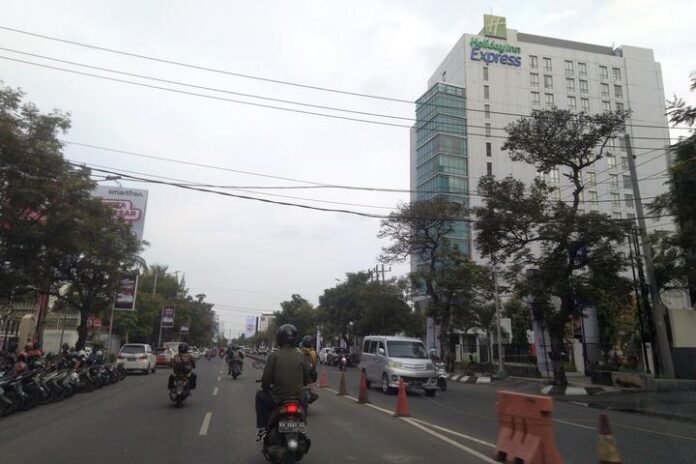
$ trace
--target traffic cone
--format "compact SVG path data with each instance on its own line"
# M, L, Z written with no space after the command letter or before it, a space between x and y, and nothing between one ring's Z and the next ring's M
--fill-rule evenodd
M342 371L340 381L339 391L338 391L337 395L343 396L348 395L348 393L346 383L345 371Z
M406 391L406 387L403 379L400 379L397 401L396 411L394 417L410 417L410 411L407 398Z
M361 372L360 381L359 394L358 403L362 404L369 403L367 383L366 375L364 371Z
M325 367L322 367L319 382L319 388L328 388L329 386L328 374Z
M623 462L619 454L615 439L612 434L608 418L606 414L600 414L599 419L598 455L598 460L600 464L619 464Z

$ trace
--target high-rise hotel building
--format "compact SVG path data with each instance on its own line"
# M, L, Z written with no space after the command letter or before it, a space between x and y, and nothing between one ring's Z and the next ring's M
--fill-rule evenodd
M530 183L538 174L531 165L511 160L501 148L506 138L505 126L536 109L557 108L594 113L619 109L630 109L632 113L625 130L631 136L641 193L645 203L664 190L670 156L664 148L670 144L661 69L651 49L628 46L611 47L522 33L506 27L505 18L485 15L483 30L478 34L463 34L428 81L428 90L417 101L417 121L411 132L411 180L412 200L443 196L475 206L482 203L476 193L479 178L491 174L499 178L510 175ZM600 211L616 218L632 218L636 215L625 141L621 135L610 142L609 155L586 171L586 187L580 208L585 211ZM467 221L458 223L451 238L459 248L477 258L472 232ZM558 199L571 199L571 187L560 171L552 171L546 177L547 181L558 185ZM661 227L668 219L648 220L649 228Z

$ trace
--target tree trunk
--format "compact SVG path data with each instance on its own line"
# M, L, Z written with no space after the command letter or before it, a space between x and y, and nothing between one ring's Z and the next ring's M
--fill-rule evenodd
M80 312L80 323L77 329L78 335L78 339L74 348L78 351L84 349L86 342L88 332L87 325L88 314L84 307Z
M568 383L564 367L563 339L560 340L552 336L551 347L551 351L549 354L549 358L552 362L553 374L554 374L553 385L564 387L568 385Z

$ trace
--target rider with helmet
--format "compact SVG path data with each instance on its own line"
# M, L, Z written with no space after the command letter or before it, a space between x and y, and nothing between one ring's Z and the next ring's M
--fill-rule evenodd
M309 383L309 369L303 355L296 349L298 335L296 327L291 324L284 324L277 330L276 340L279 350L271 353L266 360L261 382L261 388L256 395L257 435L256 442L261 441L267 432L267 426L270 414L276 404L287 399L301 399L303 395L303 387Z
M176 375L183 375L187 377L189 382L189 388L192 390L196 388L197 375L191 370L196 367L196 366L194 357L188 352L189 348L188 344L182 342L178 347L178 353L173 358L171 363L173 368L173 374L169 376L168 388L171 389L174 387L174 380Z
M310 382L316 382L317 378L317 373L316 368L318 360L316 352L313 346L313 341L311 335L307 335L302 338L300 345L300 350L305 358L309 368L310 372Z
M232 368L235 363L238 365L240 372L242 371L243 367L243 362L244 356L239 346L235 345L230 345L227 350L226 356L226 360L228 365L228 375L232 374Z

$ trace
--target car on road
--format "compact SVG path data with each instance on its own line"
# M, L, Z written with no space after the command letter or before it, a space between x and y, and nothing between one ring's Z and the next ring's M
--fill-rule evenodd
M164 367L170 366L172 359L175 354L170 348L164 347L160 347L155 349L156 362L156 366L160 367L161 366L166 366Z
M347 366L352 366L352 358L349 352L346 348L336 347L332 347L334 348L330 348L326 355L326 364L333 366L338 366L339 361L342 356L345 355L348 362Z
M190 347L189 348L189 352L193 357L196 361L197 360L199 359L201 354L196 346L192 346Z
M121 347L118 356L118 364L122 365L126 371L140 371L146 374L154 373L157 365L157 360L152 348L149 344L126 344Z
M414 338L387 336L366 336L363 342L361 360L359 366L360 371L365 373L368 385L375 383L379 384L383 393L392 393L398 386L402 379L408 389L423 389L427 396L434 396L439 388L435 368L422 341Z
M319 351L318 356L319 362L323 364L327 362L327 355L331 348L323 348Z

